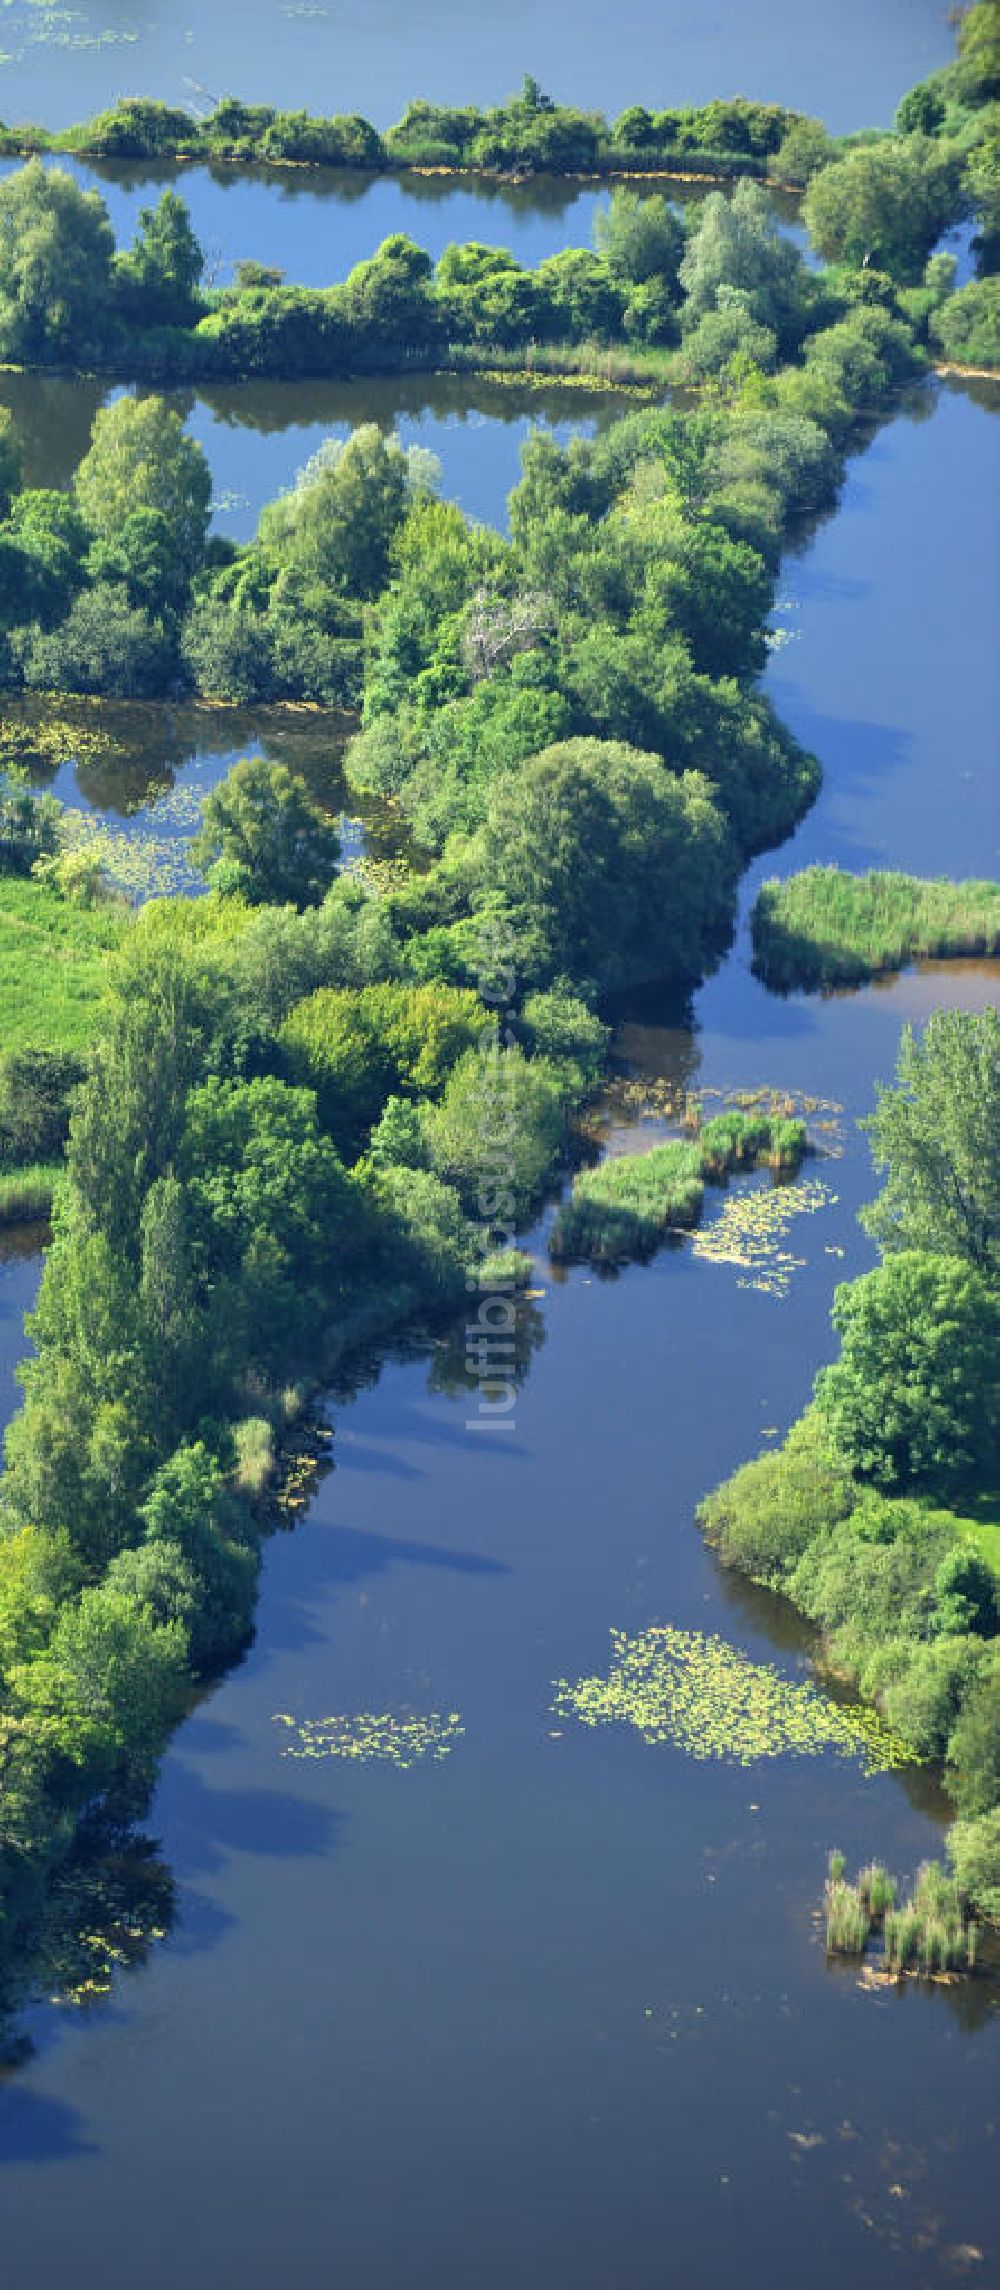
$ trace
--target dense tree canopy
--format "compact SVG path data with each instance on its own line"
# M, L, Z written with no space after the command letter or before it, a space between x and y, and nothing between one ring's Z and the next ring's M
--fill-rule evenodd
M33 161L0 183L0 357L25 361L79 356L99 340L110 298L114 238L104 202L97 192L83 192L69 173Z
M205 800L201 829L193 847L196 860L218 887L237 892L254 904L290 904L300 907L318 902L330 885L339 860L341 843L332 820L318 809L301 778L285 766L252 757L238 762Z
M842 1339L840 1359L820 1372L816 1395L839 1448L857 1474L893 1492L915 1489L939 1496L992 1481L1000 1456L1000 1297L966 1262L907 1250L889 1257L881 1268L837 1290L832 1319Z
M89 530L100 540L115 542L128 518L140 509L156 511L165 519L178 565L189 578L200 560L207 531L211 497L211 477L207 461L199 445L186 433L181 417L160 398L125 396L104 407L96 416L90 448L77 470L74 487L76 502Z
M808 187L804 211L813 244L825 259L890 270L905 279L918 277L937 239L955 216L961 161L956 151L918 134L861 147L822 170Z
M920 1038L907 1027L900 1044L895 1087L878 1087L876 1112L867 1121L876 1167L887 1172L883 1191L862 1219L884 1250L929 1250L963 1258L979 1272L995 1281L1000 1273L1000 1014L989 1008L980 1014L951 1011L933 1011Z
M491 789L485 835L486 879L510 910L529 975L544 981L570 974L607 986L703 971L715 961L730 928L734 865L725 826L707 781L697 772L674 777L658 758L619 743L579 739L555 745L531 760L517 776L502 775Z

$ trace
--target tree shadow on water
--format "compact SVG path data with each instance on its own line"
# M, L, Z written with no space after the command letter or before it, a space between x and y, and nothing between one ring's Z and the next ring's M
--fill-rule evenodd
M165 1766L157 1798L157 1814L165 1832L164 1844L174 1876L182 1880L219 1873L233 1854L247 1854L280 1860L325 1857L340 1848L345 1817L332 1808L278 1788L214 1789L182 1758L175 1755Z
M0 2167L46 2163L94 2154L98 2151L96 2144L84 2134L82 2117L73 2107L47 2094L33 2091L22 2079L14 2080L9 2072L0 2077Z
M461 1575L495 1578L511 1573L508 1563L480 1553L384 1535L320 1520L320 1531L295 1538L294 1565L272 1567L264 1604L264 1623L250 1658L258 1671L273 1654L302 1650L321 1643L328 1637L325 1622L315 1616L315 1606L333 1590L353 1586L388 1572L395 1565L417 1566ZM275 1554L279 1561L285 1557L284 1549Z

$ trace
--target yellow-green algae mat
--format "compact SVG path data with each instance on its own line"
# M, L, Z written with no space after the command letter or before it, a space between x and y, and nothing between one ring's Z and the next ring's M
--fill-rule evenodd
M776 1296L787 1294L792 1273L802 1268L806 1260L779 1247L794 1219L834 1204L838 1197L820 1179L808 1179L788 1184L727 1194L717 1215L693 1234L691 1244L696 1257L739 1267L738 1285Z
M404 1771L425 1759L440 1761L447 1757L464 1731L459 1712L434 1713L424 1716L398 1716L392 1713L361 1712L352 1714L337 1714L322 1719L298 1721L287 1713L276 1713L275 1722L291 1729L294 1736L281 1754L298 1758L332 1757L364 1763L390 1764Z
M608 1674L554 1682L554 1712L592 1726L618 1722L632 1725L650 1745L669 1742L696 1759L716 1758L744 1765L783 1755L816 1755L830 1749L862 1759L869 1774L918 1760L870 1709L836 1704L811 1684L786 1681L771 1665L759 1664L717 1636L658 1625L635 1635L612 1630L612 1658Z

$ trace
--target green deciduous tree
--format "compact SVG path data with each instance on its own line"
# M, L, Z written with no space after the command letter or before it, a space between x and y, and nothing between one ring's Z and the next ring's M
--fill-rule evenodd
M1000 1271L1000 1014L990 1008L981 1014L933 1011L919 1040L908 1027L900 1042L895 1087L878 1087L876 1111L866 1122L876 1166L888 1173L880 1198L862 1213L862 1221L884 1250L932 1250L963 1258L994 1282Z
M960 19L958 29L958 60L954 70L955 80L963 101L974 106L1000 98L1000 7L997 0L976 0L976 4L966 9Z
M240 894L252 903L287 903L301 908L321 900L333 879L340 856L339 838L331 820L315 805L303 780L287 767L257 757L239 761L204 801L202 826L192 848L195 861L219 888Z
M907 1251L889 1257L879 1269L836 1290L832 1319L842 1339L841 1357L818 1376L815 1394L837 1444L859 1477L869 1479L889 1492L923 1492L943 1497L965 1486L990 1482L1000 1460L1000 1299L981 1276L962 1260Z
M16 361L41 361L77 355L100 345L107 323L114 239L105 204L97 191L83 192L70 175L34 160L0 184L0 356Z
M198 314L198 289L204 265L203 251L192 227L188 207L175 191L165 190L155 208L141 207L133 246L115 260L116 293L127 317L140 326L185 326L194 322Z
M693 976L710 967L729 931L734 865L726 831L706 780L698 772L674 776L657 757L615 742L577 739L552 746L524 765L519 775L503 775L490 790L486 828L485 880L510 909L533 979L544 984L561 975L609 986L653 978Z
M74 488L77 504L90 532L101 541L114 540L131 514L140 509L159 511L169 527L178 564L189 578L201 559L207 531L211 496L211 478L207 460L198 443L187 435L179 415L160 398L121 397L97 413L90 447L77 471Z
M718 306L719 288L734 288L745 296L753 321L773 331L784 348L793 345L801 329L803 270L801 257L792 242L779 233L767 194L751 180L742 180L730 199L719 193L711 194L700 211L680 267L680 281L686 294L681 319L686 332Z
M594 243L614 278L632 285L642 284L654 278L664 278L675 293L678 269L685 243L683 226L674 208L659 194L642 196L623 187L614 188L608 206L597 210L594 222Z
M389 578L391 544L404 518L411 487L411 460L395 438L385 438L373 422L359 426L346 441L329 438L301 471L292 490L267 507L261 518L260 535L264 548L280 564L294 564L330 591L366 599L374 597Z
M861 265L867 263L901 278L917 280L938 237L958 217L961 159L954 147L918 134L858 148L824 169L810 182L803 210L813 244L826 260Z

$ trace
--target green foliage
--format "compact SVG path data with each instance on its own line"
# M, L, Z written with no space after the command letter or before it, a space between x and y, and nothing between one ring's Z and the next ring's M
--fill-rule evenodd
M491 1225L511 1226L524 1221L551 1181L565 1146L564 1096L558 1073L543 1059L527 1060L519 1047L491 1047L487 1036L481 1049L467 1053L452 1070L439 1103L427 1105L421 1119L430 1167L454 1184L465 1207Z
M944 1757L963 1700L976 1676L981 1650L969 1634L970 1624L948 1612L948 1595L934 1609L933 1618L946 1631L954 1618L961 1625L948 1634L912 1644L898 1657L891 1641L886 1662L888 1679L882 1691L887 1720L910 1742L921 1757L940 1761ZM938 1583L957 1554L951 1553L936 1570L934 1581L935 1599L940 1598Z
M1000 1629L1000 1583L992 1567L973 1550L963 1548L950 1552L935 1575L935 1592L942 1631L959 1634L972 1631L983 1637L993 1637Z
M960 1894L971 1900L989 1917L1000 1923L1000 1806L986 1814L956 1821L949 1832L948 1849Z
M678 298L678 270L684 247L684 231L679 215L661 195L641 196L622 186L613 190L608 207L597 210L594 225L595 244L613 277L629 287L645 284L652 280L664 280L672 301Z
M931 318L930 330L936 344L947 359L957 364L1000 369L1000 278L992 276L971 283L957 291Z
M930 1250L962 1258L995 1283L1000 1268L1000 1016L991 1008L980 1014L932 1011L920 1040L905 1028L898 1056L895 1087L876 1086L876 1112L866 1121L876 1168L888 1172L882 1193L861 1219L884 1250Z
M7 1052L0 1060L0 1168L10 1168L33 1162L54 1162L61 1153L67 1141L71 1093L87 1073L85 1063L71 1050L38 1047Z
M730 932L734 866L725 826L708 782L699 773L670 774L658 758L618 743L579 739L549 748L531 760L516 779L504 775L490 789L485 838L485 875L509 912L525 975L540 984L570 975L608 987L658 978L696 975L712 965Z
M168 679L174 656L173 644L162 623L152 620L145 610L131 606L119 585L101 582L76 596L64 621L48 631L34 624L18 632L15 649L24 683L28 689L129 699L144 697L161 690Z
M897 107L895 118L896 128L903 137L915 134L934 136L944 124L947 108L944 98L932 80L916 85L907 92Z
M562 1203L548 1240L550 1252L557 1259L581 1258L611 1264L650 1256L669 1231L685 1229L698 1220L703 1194L696 1149L684 1143L668 1143L639 1155L605 1159L598 1167L575 1178L570 1198Z
M803 263L796 247L778 232L769 200L759 186L743 180L730 200L718 193L711 194L700 211L679 270L680 282L686 292L681 321L686 334L719 307L720 291L735 290L741 295L746 313L757 326L771 330L785 348L794 346L803 327Z
M956 83L963 103L975 106L995 100L1000 94L1000 10L996 0L975 0L975 4L963 11L958 26L958 60L954 69Z
M196 1603L186 1616L190 1658L200 1672L231 1656L249 1631L257 1576L257 1550L247 1539L245 1521L218 1461L202 1440L180 1446L156 1474L140 1512L150 1550L168 1554L174 1565L178 1551L196 1590Z
M524 1001L520 1020L530 1054L559 1062L568 1062L581 1088L595 1086L602 1072L610 1039L610 1029L579 999L561 992L532 993Z
M112 540L136 509L156 510L166 520L178 564L189 577L200 563L207 533L211 496L211 475L201 447L186 434L181 417L160 398L126 396L99 410L95 418L91 444L75 475L75 500L87 527L97 539Z
M49 629L66 614L84 579L87 530L67 495L47 489L26 489L14 496L0 532L0 617L8 629L28 620Z
M820 171L806 191L804 212L813 245L826 260L861 266L867 262L904 280L919 278L926 260L943 231L958 218L961 160L955 148L918 132L859 147Z
M776 333L754 320L750 296L738 288L720 286L714 308L706 311L687 334L672 364L672 376L683 385L696 386L734 370L734 361L744 370L750 366L765 372L771 371L777 362L778 348Z
M188 585L185 566L177 551L172 524L162 509L146 506L131 510L113 531L92 542L86 561L86 572L93 581L120 584L129 606L145 611L154 619L174 622L186 605Z
M212 1315L218 1346L234 1372L240 1364L278 1373L289 1359L305 1358L364 1244L356 1193L332 1144L319 1128L314 1094L272 1078L228 1082L212 1077L188 1093L178 1159L190 1228L192 1258L200 1295Z
M438 984L408 986L389 983L352 990L321 989L295 1007L281 1029L281 1046L292 1079L316 1091L321 1119L347 1159L353 1160L388 1102L400 1092L410 1098L438 1095L456 1062L476 1043L488 1020L475 994ZM377 1158L384 1152L387 1140L382 1137Z
M841 1357L818 1376L815 1395L835 1441L856 1474L889 1491L916 1490L946 1496L964 1486L990 1483L1000 1459L1000 1300L974 1268L960 1260L905 1250L868 1275L837 1289L832 1318L841 1339Z
M768 174L776 181L804 187L833 158L835 147L823 123L818 119L799 116L790 124L768 169Z
M394 438L385 439L375 424L363 424L346 441L328 439L299 474L294 487L262 512L260 531L261 544L278 562L331 589L367 599L375 595L388 578L391 545L404 516L411 479L411 460Z
M961 1815L969 1819L989 1814L1000 1804L1000 1664L984 1664L963 1702L948 1744L949 1780Z
M766 1453L744 1466L699 1505L698 1518L711 1545L717 1549L724 1564L736 1566L756 1580L774 1587L782 1586L814 1539L821 1522L831 1524L848 1517L855 1501L849 1471L830 1446L824 1423L812 1410L794 1427L781 1451Z
M240 760L204 801L201 829L192 846L193 860L217 888L246 899L250 904L287 904L302 907L318 903L329 887L340 858L340 840L332 821L314 803L303 780L286 766L255 758Z
M774 991L810 990L859 982L922 957L993 954L1000 950L1000 888L990 882L923 881L911 876L882 871L855 877L833 866L814 866L790 877L765 882L757 896L751 918L755 973Z
M469 1227L455 1188L429 1169L384 1164L371 1172L370 1190L381 1219L385 1269L391 1278L412 1283L402 1302L405 1311L417 1298L426 1311L453 1311L463 1298L470 1255Z
M26 362L82 357L99 341L110 298L114 239L105 204L97 191L83 192L66 171L44 168L37 159L0 182L0 357Z
M205 258L191 225L188 207L175 191L164 190L155 208L140 208L134 246L116 258L114 275L116 296L127 322L144 326L186 326L200 314L199 289Z
M43 1730L49 1755L86 1775L91 1787L124 1781L143 1788L149 1785L163 1735L182 1713L187 1694L186 1640L179 1624L155 1625L147 1610L110 1585L96 1585L62 1608L46 1647L33 1660L13 1666L10 1681L14 1708Z

